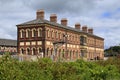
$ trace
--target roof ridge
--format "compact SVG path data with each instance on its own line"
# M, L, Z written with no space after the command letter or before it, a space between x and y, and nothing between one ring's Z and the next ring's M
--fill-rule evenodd
M53 22L48 21L50 20L42 19L36 19L29 21L18 25L16 26L24 25L37 24L45 23L48 24L61 27L61 28L65 28L66 29L75 31L84 33L90 35L103 39L102 37L97 36L93 34L90 34L86 32L84 32L81 30L79 30L69 26L65 26L59 23Z

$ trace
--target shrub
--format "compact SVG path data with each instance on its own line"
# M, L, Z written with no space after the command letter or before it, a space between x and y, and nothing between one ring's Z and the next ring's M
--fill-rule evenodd
M119 61L114 61L114 59L111 59L107 61L87 62L82 60L78 60L75 62L52 62L51 59L46 58L38 59L38 61L25 61L19 62L19 61L14 59L9 56L9 54L7 54L0 58L0 80L119 80L120 73L118 69L120 64L119 65Z

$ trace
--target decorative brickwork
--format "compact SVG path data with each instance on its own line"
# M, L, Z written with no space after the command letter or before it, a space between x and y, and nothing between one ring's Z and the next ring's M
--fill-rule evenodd
M98 59L96 58L103 59L104 49L104 39L93 34L93 29L87 29L87 26L83 26L82 29L83 30L80 30L81 26L79 23L75 24L75 28L69 27L67 24L68 19L64 18L61 20L61 24L58 24L57 22L57 18L56 14L52 14L50 17L50 21L44 19L44 11L42 10L38 10L37 15L37 19L21 24L17 25L18 35L18 52L19 54L32 55L43 55L43 57L54 57L54 60L62 59L63 60L73 61L77 59L83 58L87 60ZM56 55L54 55L54 48L53 43L56 42L64 41L66 43L58 47L56 51Z

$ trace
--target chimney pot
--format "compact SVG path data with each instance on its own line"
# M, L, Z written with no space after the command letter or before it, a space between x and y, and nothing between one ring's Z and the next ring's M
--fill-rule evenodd
M39 19L44 19L44 10L42 8L41 10L37 10L36 14L36 18Z
M53 22L57 22L57 15L55 14L51 14L50 17L50 21Z
M88 33L93 34L93 28L89 28L88 31Z
M82 26L82 31L87 33L87 25L83 25L85 26Z
M61 20L61 24L65 26L67 26L67 24L68 20L66 18L62 18Z
M76 23L75 25L75 29L79 29L79 31L81 26L80 23Z

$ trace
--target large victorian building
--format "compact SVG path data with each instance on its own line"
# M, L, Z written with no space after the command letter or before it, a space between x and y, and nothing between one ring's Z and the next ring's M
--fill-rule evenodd
M41 54L43 58L44 57L51 57L54 53L54 57L57 59L59 58L67 60L75 60L81 58L83 58L89 60L97 58L102 59L103 59L104 55L104 39L100 37L93 34L93 29L91 28L89 28L85 25L81 27L82 26L78 23L75 24L75 28L70 27L67 25L67 21L68 22L66 18L61 19L61 24L57 23L57 18L56 14L51 14L50 19L49 21L44 18L44 10L38 10L36 13L36 19L31 21L26 22L22 24L17 25L18 43L18 52L19 54L32 55L37 55Z

